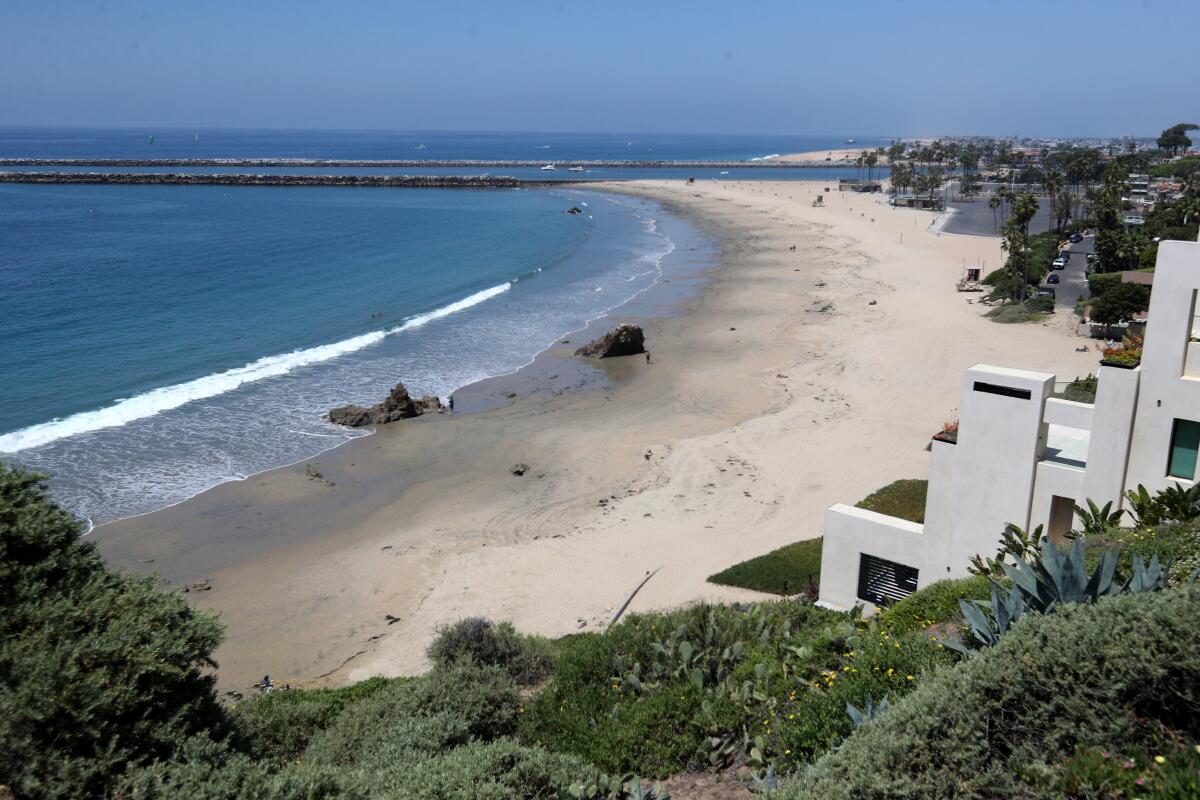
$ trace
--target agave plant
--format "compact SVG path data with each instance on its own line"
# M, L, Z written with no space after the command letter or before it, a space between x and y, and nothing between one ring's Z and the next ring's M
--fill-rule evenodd
M864 709L860 709L848 702L846 706L846 710L855 728L860 727L867 722L877 718L888 708L888 698L887 694L877 705L873 702L872 696L868 693Z
M1118 573L1119 548L1105 550L1091 575L1086 571L1082 541L1077 540L1069 550L1057 548L1052 541L1045 540L1040 557L1032 563L1019 561L1014 564L1003 564L1003 570L1013 584L1006 590L993 581L991 603L959 600L960 608L969 627L967 643L978 648L994 645L1018 618L1029 612L1050 613L1061 603L1092 603L1103 597L1131 593L1157 591L1169 585L1169 565L1162 565L1155 555L1147 565L1139 555L1133 558L1131 575L1127 578ZM943 642L950 647L965 653L966 647L955 642ZM1195 583L1197 575L1193 574L1190 580Z
M1118 526L1125 512L1120 508L1113 510L1113 502L1109 501L1101 508L1091 498L1086 499L1087 509L1075 504L1074 511L1082 526L1081 530L1071 532L1077 536L1080 532L1084 535L1099 536L1106 534L1110 529Z

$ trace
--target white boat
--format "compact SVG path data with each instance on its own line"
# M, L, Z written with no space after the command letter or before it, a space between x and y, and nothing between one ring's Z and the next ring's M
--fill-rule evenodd
M855 144L856 140L852 138L849 138L845 140L846 145L847 144Z
M554 171L556 168L554 164L548 164L540 168L543 171Z
M585 168L581 166L576 166L574 167L570 167L567 171L574 172L584 172Z

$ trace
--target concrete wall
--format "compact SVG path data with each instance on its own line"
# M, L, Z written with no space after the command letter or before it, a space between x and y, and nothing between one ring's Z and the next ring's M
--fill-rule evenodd
M1116 508L1121 506L1121 495L1124 485L1138 394L1141 368L1129 370L1116 367L1100 366L1097 373L1098 385L1087 457L1087 468L1082 496L1092 499L1101 507L1111 500Z
M1200 421L1200 377L1184 376L1184 367L1193 320L1193 293L1200 288L1200 242L1162 241L1159 248L1140 373L1140 385L1126 483L1129 489L1143 483L1152 493L1175 483L1187 486L1194 482L1167 476L1167 470L1173 422L1176 418Z
M1092 429L1094 405L1051 397L1046 400L1044 415L1044 421L1049 424L1059 425L1088 431Z
M960 413L960 425L955 458L959 467L950 475L949 492L950 519L948 528L936 531L943 544L941 563L950 568L942 577L964 575L972 555L994 553L1007 522L1027 527L1037 463L1045 448L1046 428L1044 413L1046 399L1052 392L1055 376L1051 374L981 365L966 370ZM1008 396L985 390L990 386L1028 393L1028 398Z
M1054 496L1071 499L1077 505L1085 506L1085 471L1079 468L1059 463L1043 461L1036 465L1035 487L1030 512L1029 527L1045 526L1048 533L1051 529L1051 513Z
M860 557L863 553L915 567L919 570L918 585L923 586L927 584L926 571L920 560L925 548L922 525L842 504L837 504L827 509L825 517L820 586L820 601L835 608L848 609L857 603L857 586ZM867 603L868 610L873 610L872 604Z

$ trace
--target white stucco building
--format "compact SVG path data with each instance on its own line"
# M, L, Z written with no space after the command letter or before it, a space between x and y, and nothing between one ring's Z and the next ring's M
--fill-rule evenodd
M1100 504L1122 504L1122 491L1144 485L1153 493L1175 483L1188 487L1195 481L1200 440L1200 340L1196 293L1200 286L1200 243L1165 241L1160 244L1140 367L1099 366L1095 403L1073 402L1053 396L1056 375L980 364L965 371L956 442L933 439L924 525L840 504L826 511L819 598L825 603L840 608L898 598L937 580L966 576L971 555L994 556L1005 525L1010 522L1027 529L1043 524L1051 538L1060 539L1073 525L1073 507L1089 498Z

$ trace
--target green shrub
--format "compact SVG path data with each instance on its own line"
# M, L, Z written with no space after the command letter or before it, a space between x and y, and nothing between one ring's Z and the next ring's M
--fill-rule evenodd
M1121 285L1121 272L1112 272L1110 273L1092 273L1088 278L1088 285L1091 298L1098 298L1102 297L1111 289L1117 286Z
M1200 796L1200 745L1172 744L1155 753L1138 753L1130 755L1099 748L1082 748L1056 768L1052 769L1040 783L1064 798L1138 798L1142 800L1189 800Z
M537 683L548 674L553 665L553 647L546 639L518 634L509 622L494 624L489 620L477 617L463 619L438 631L438 635L429 647L428 654L435 664L445 664L460 659L469 659L480 664L504 667L519 685L527 686Z
M518 701L516 687L508 673L500 667L483 667L467 662L457 662L444 667L439 667L415 679L385 686L347 707L328 728L314 736L303 758L323 764L352 765L373 757L376 749L406 750L414 735L413 719L441 715L459 723L457 727L443 723L422 729L426 734L444 736L446 742L473 737L489 740L512 732L515 726Z
M737 564L708 578L712 583L783 595L797 594L802 591L815 592L819 584L822 544L822 539L818 537L785 546L758 557Z
M313 736L333 723L347 705L366 698L391 684L402 683L408 679L388 679L376 677L335 689L298 689L271 692L239 703L234 709L234 719L243 733L249 750L258 757L278 761L290 761L296 759L304 750Z
M900 639L870 623L853 623L850 617L791 600L742 606L699 606L665 614L636 615L604 635L575 636L561 642L555 676L547 688L524 707L519 728L521 739L570 751L607 771L632 772L655 778L687 768L721 767L747 757L780 770L809 759L841 740L852 728L846 702L861 706L869 693L875 698L906 693L930 666L950 660L951 654L921 634Z
M214 617L193 610L179 593L157 590L152 579L120 575L107 569L91 544L81 540L81 523L54 505L46 493L40 476L0 466L0 663L0 779L19 797L70 798L103 796L125 768L168 758L192 735L223 738L229 730L226 717L214 695L211 654L221 639L221 627Z
M1171 585L1177 586L1184 582L1200 568L1200 524L1193 522L1159 524L1147 529L1120 529L1109 531L1104 537L1089 537L1085 539L1089 569L1098 562L1101 552L1114 545L1121 547L1121 557L1117 568L1127 575L1132 569L1132 559L1135 554L1147 561L1156 554L1161 562L1171 566Z
M877 701L886 697L891 703L914 689L923 674L935 666L948 661L953 657L938 644L921 635L896 636L872 624L847 639L837 660L808 680L806 689L790 692L787 699L757 722L751 733L765 735L769 757L778 772L788 771L819 756L842 741L854 728L846 705L864 706L869 696Z
M431 800L538 800L565 795L566 787L590 771L588 766L578 759L538 747L526 747L508 738L488 743L477 742L453 749L434 757L407 764L397 764L395 768L372 776L372 797Z
M700 747L703 732L690 723L699 715L703 695L691 685L668 684L637 695L613 682L619 636L589 634L572 637L560 643L559 666L552 683L521 707L519 737L524 741L575 754L600 769L615 772L631 771L658 779L685 767Z
M928 481L923 479L901 479L885 486L857 503L855 507L923 524L928 486Z
M114 796L118 800L230 800L234 798L252 798L256 800L364 800L372 796L357 778L329 768L308 766L274 766L262 763L209 742L190 742L179 751L175 761L161 762L136 770L124 777Z
M985 316L995 322L1003 324L1016 324L1039 320L1043 316L1028 309L1025 305L1016 303L1006 303L988 311Z
M958 601L962 599L971 600L986 600L990 598L991 584L986 576L973 576L966 578L942 580L926 586L882 611L879 618L882 625L897 634L920 630L932 624L961 620L961 614Z
M1035 796L1026 778L1047 772L1082 747L1154 747L1165 734L1195 739L1200 727L1200 637L1195 636L1195 621L1200 611L1200 590L1185 589L1108 598L1092 605L1067 605L1048 615L1026 615L995 646L924 679L908 697L895 701L881 718L856 730L843 744L771 796L777 798L836 800L840 798L979 798Z

